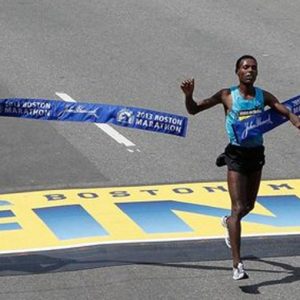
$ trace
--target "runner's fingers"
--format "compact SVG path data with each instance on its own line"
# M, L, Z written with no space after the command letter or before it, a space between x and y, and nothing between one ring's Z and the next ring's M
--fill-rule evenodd
M194 79L190 79L183 81L181 85L181 87L188 87L193 86L194 82Z

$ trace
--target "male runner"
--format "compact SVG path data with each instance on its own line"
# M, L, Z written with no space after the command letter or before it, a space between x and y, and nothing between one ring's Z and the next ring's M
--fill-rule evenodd
M249 138L241 143L238 142L234 134L232 126L234 122L263 111L266 105L274 109L279 113L288 118L295 127L300 129L300 118L296 115L292 113L283 105L271 93L254 86L258 71L256 58L247 54L237 59L235 71L239 80L239 85L229 88L222 89L209 98L195 102L193 98L194 86L194 79L189 79L182 82L181 88L185 95L185 102L188 113L193 115L199 112L210 108L218 104L223 104L226 117L226 129L229 139L229 143L224 153L219 156L216 162L218 166L227 165L228 170L227 175L228 188L231 200L231 215L222 218L222 225L227 228L229 235L225 240L227 245L232 250L233 266L233 279L237 280L248 278L241 260L240 254L241 232L241 219L245 216L253 209L259 188L261 177L262 168L265 162L264 155L263 136L259 134L253 138Z

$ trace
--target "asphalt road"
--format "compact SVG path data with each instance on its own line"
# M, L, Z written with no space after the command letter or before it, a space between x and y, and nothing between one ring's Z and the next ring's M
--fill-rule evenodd
M17 97L61 99L62 93L76 100L142 107L186 115L182 94L179 85L183 79L194 77L196 81L195 97L210 96L219 89L235 84L234 63L242 54L251 54L258 58L259 76L257 84L283 100L299 94L300 65L299 54L300 3L296 1L200 1L192 0L110 1L106 0L72 1L21 1L0 1L0 23L1 27L0 46L0 98ZM1 118L1 165L0 193L57 188L113 186L183 182L224 180L226 173L214 166L215 159L227 143L224 128L224 113L222 107L216 107L198 116L190 117L188 135L186 139L115 127L124 139L118 142L93 124L54 123ZM258 293L266 299L299 298L299 256L294 252L280 258L280 246L277 255L270 257L260 254L259 258L251 258L247 261L252 277L246 282L232 283L229 259L190 261L188 257L172 265L134 264L57 272L36 272L26 268L22 274L15 275L4 272L0 278L0 299L191 299L252 298ZM265 135L267 160L262 179L299 178L299 133L288 123Z

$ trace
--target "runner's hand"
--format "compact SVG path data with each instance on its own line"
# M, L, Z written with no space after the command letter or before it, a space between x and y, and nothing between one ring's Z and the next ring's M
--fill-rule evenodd
M193 95L194 87L194 80L193 78L191 79L186 80L181 83L181 88L186 97L191 97Z

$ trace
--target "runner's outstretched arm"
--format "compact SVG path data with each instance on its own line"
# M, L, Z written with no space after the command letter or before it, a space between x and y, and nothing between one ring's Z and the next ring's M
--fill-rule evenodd
M277 98L270 93L265 91L264 90L265 103L272 108L282 115L288 118L293 125L297 128L300 129L300 118L289 110L288 111L287 107L280 103Z

